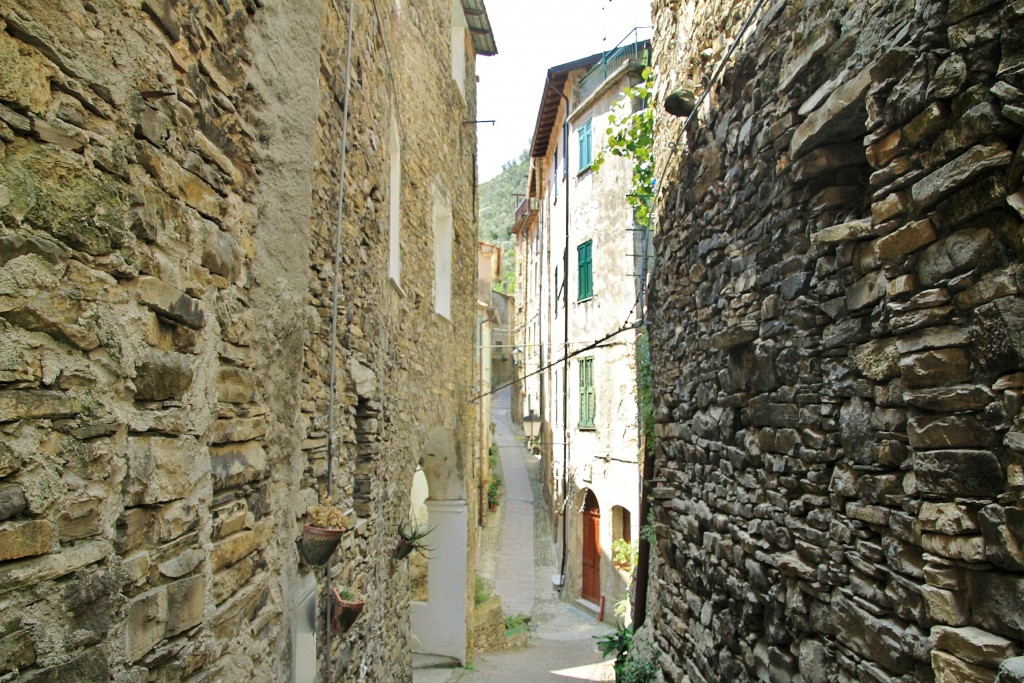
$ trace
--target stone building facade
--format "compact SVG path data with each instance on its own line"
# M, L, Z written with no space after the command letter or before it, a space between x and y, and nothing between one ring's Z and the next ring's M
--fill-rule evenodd
M654 0L658 97L689 86L706 95L689 122L660 113L656 123L659 219L652 298L652 355L659 443L653 487L656 532L649 620L666 680L715 681L993 681L999 666L1024 648L1024 157L1024 2L996 0L826 2ZM1023 667L1007 665L1001 681L1019 681ZM749 13L753 22L724 62Z
M0 549L0 679L24 681L409 680L412 642L463 660L470 620L476 508L472 388L476 252L475 199L475 56L494 49L480 1L142 0L134 2L17 0L0 5ZM408 563L390 559L418 471L429 486L428 509L455 584L433 580L426 603L411 603ZM350 512L351 527L327 573L300 565L296 544L306 507L327 495ZM325 612L330 585L364 594L365 614L346 635L331 635ZM335 420L328 424L333 290L337 280ZM429 640L430 628L447 633L447 643Z

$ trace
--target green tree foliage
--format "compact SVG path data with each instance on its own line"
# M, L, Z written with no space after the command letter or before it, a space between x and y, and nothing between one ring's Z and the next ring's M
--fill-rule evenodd
M515 211L525 191L529 164L528 150L524 150L518 159L504 163L500 174L479 186L479 238L483 241L499 246L502 250L503 267L501 280L494 285L496 289L509 293L515 290L515 237L511 234Z
M610 125L608 129L606 147L599 153L593 167L597 171L606 159L606 153L630 159L633 163L631 192L627 198L634 211L637 223L641 225L649 225L650 211L654 193L655 175L653 152L653 112L650 106L644 106L635 112L633 102L648 103L653 87L653 71L648 67L643 70L643 82L624 90L624 97L616 102L609 117Z

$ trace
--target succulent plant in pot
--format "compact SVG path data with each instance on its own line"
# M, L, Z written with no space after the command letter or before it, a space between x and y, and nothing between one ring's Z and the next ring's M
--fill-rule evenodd
M333 610L332 629L337 634L342 634L348 631L361 614L365 605L365 598L347 589L339 590L335 586L332 590Z
M399 540L393 553L393 559L402 559L406 557L414 551L424 552L432 549L427 546L423 539L435 528L424 524L411 522L400 525L398 530L399 536Z
M310 565L323 565L327 563L339 543L347 525L347 515L340 507L331 504L330 498L326 498L323 504L313 505L308 508L302 536L300 540L300 553L304 562Z

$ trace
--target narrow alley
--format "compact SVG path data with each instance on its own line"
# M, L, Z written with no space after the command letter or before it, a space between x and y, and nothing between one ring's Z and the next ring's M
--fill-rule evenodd
M500 652L478 653L466 669L414 669L414 683L503 683L587 681L614 681L611 659L601 661L594 638L610 631L609 627L560 598L552 586L551 577L558 573L558 559L545 519L547 515L539 488L540 464L524 446L523 430L510 419L511 390L505 389L495 395L493 408L494 442L498 447L505 492L502 503L483 531L478 567L480 575L494 586L501 598L505 615L526 614L531 616L530 637L527 647Z

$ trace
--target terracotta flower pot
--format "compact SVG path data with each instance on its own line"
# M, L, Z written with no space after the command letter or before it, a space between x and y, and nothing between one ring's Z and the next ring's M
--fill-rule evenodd
M327 563L340 542L343 533L343 529L331 529L311 526L307 524L304 526L300 551L303 561L310 565L323 565Z
M343 599L336 588L332 588L332 595L334 603L334 610L332 627L336 634L343 634L347 632L358 618L363 610L366 601L358 598L350 600Z

